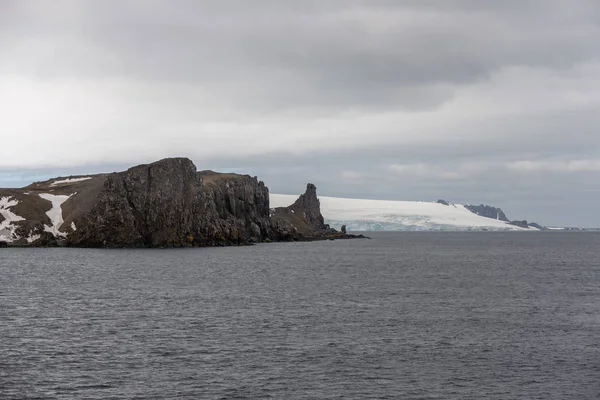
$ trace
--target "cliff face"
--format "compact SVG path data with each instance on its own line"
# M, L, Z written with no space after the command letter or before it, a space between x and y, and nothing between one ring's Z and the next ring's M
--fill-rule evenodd
M163 244L180 244L188 234L192 234L193 214L201 186L201 182L191 161L183 159L169 159L146 165L141 165L122 172L108 175L103 188L90 210L76 224L78 229L69 237L73 245L93 246L155 246Z
M200 173L203 178L204 191L208 197L209 204L215 211L212 217L227 221L234 221L241 226L250 240L259 240L267 238L272 238L274 233L271 227L269 205L269 191L263 182L254 177L246 175L226 174L221 174L210 171Z
M206 172L198 173L193 163L187 159L167 159L151 164L134 167L125 172L108 175L103 191L89 213L83 217L72 239L73 245L94 246L178 246L190 245L211 246L259 241L272 236L269 220L268 190L262 181L246 176Z
M309 184L306 193L285 211L286 218L271 217L268 188L255 177L233 174L221 174L210 171L197 172L193 162L184 158L170 158L150 164L137 166L123 172L82 177L57 178L49 181L35 183L23 189L0 190L0 240L20 245L65 245L91 247L216 246L266 241L317 239L325 233L335 232L324 223L314 185Z
M324 218L321 213L320 208L320 202L317 196L315 184L309 183L304 194L301 195L295 203L287 208L297 214L302 214L311 229L315 231L321 231L329 228L329 226L324 224Z

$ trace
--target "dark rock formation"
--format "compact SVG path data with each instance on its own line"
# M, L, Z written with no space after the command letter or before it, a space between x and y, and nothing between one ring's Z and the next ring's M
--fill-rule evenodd
M442 199L440 199L436 201L436 203L448 206L451 204L447 201Z
M302 213L311 228L316 231L321 231L329 228L329 226L324 223L324 219L320 210L320 202L316 193L316 187L313 183L308 183L305 193L301 195L296 202L289 207L289 209L298 213Z
M510 221L506 216L504 212L499 208L494 207L482 204L478 206L470 205L466 205L465 207L475 214L485 217L494 219L498 219L507 222L512 225L524 228L528 228L532 227L541 230L546 230L548 229L536 223L529 223L526 221Z
M143 246L209 246L247 243L251 241L260 241L272 235L269 217L268 190L264 183L248 176L215 173L210 171L197 172L195 166L189 159L173 158L135 167L123 172L108 175L103 190L99 195L96 203L77 225L77 229L70 237L72 244L78 246L124 246L128 247Z
M90 210L77 224L77 230L72 234L71 243L77 246L95 246L122 247L172 245L182 245L190 233L192 212L201 182L191 161L183 159L167 159L151 164L134 167L124 172L111 174L107 176L104 186Z
M508 222L510 221L506 216L504 212L499 208L481 204L477 206L475 205L464 205L468 210L480 216L503 221Z
M510 221L509 223L512 225L517 226L523 228L529 228L528 222L525 220L521 221Z
M527 224L531 227L541 230L548 230L548 228L537 223L533 222Z
M301 195L295 203L287 207L280 207L273 210L272 217L272 224L276 238L280 240L312 240L335 239L364 238L364 235L349 235L344 231L340 232L332 228L326 224L320 210L320 202L317 196L315 185L309 183L304 194Z
M342 234L346 234L347 233L347 229L346 225L342 225L340 229L340 230Z
M8 243L4 241L0 241L0 248L4 248L8 247Z
M13 224L16 239L12 240L13 245L101 247L167 247L236 245L267 241L313 240L351 237L334 230L324 223L314 185L309 184L306 191L294 204L271 215L268 188L255 177L235 174L223 174L210 171L197 171L191 160L183 158L169 158L150 164L137 166L123 172L82 177L57 178L46 182L37 182L25 188L0 190L0 196L18 200L18 204L10 209L25 218ZM57 228L46 214L52 207L52 203L39 195L69 198L60 205L64 222ZM49 229L60 232L52 234Z

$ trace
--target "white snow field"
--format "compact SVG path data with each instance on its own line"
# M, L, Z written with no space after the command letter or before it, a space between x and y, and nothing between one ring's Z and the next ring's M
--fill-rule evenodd
M326 197L319 196L322 212L325 222L338 229L345 224L348 231L458 231L481 230L512 231L532 231L537 229L526 229L511 225L503 221L482 217L470 211L462 205L458 204L445 205L433 202L397 201L357 199ZM272 208L289 206L298 199L297 195L270 194L270 204Z
M70 183L72 183L84 181L92 179L91 177L83 177L79 178L70 178L62 180L55 181L50 184L50 186L55 186Z
M52 233L55 236L62 236L66 238L67 234L59 231L60 228L64 221L62 214L62 204L69 199L70 195L57 195L42 193L44 194L39 194L40 197L51 202L53 207L45 214L50 218L51 222L50 226L44 224L44 231Z
M0 197L0 213L4 218L0 224L0 241L11 242L20 238L15 234L16 227L11 223L25 220L25 218L17 215L10 210L10 208L17 205L19 202L11 197Z

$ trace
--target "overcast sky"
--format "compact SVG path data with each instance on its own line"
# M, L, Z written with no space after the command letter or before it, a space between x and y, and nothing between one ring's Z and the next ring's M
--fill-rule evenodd
M529 219L543 224L600 226L600 0L452 0L328 1L140 0L52 1L0 0L0 187L16 187L56 175L110 171L166 157L187 156L201 169L241 172L259 176L274 193L300 193L308 181L314 182L322 195L401 200L434 200L442 198L459 203L486 203L502 207L512 219Z

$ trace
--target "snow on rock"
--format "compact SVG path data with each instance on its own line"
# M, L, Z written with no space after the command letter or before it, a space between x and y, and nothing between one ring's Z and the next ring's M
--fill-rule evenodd
M39 234L34 235L32 231L30 231L30 233L28 237L26 239L28 243L32 243L37 240L41 238L41 235Z
M60 228L64 221L62 214L62 204L69 199L72 195L56 195L44 193L39 195L40 197L52 203L52 208L45 214L50 218L51 222L51 226L44 225L44 231L52 233L55 236L59 236L66 237L67 234L59 231Z
M26 219L17 215L10 210L10 208L17 205L18 201L9 196L10 197L0 197L0 213L4 219L0 224L0 241L11 242L19 239L15 232L17 227L12 223L15 222L22 221Z
M391 231L424 230L462 231L471 230L491 230L530 231L536 229L526 229L511 225L503 221L479 216L460 204L447 205L431 202L372 200L324 197L319 196L321 211L326 223L338 229L343 225L347 226L347 231ZM293 204L298 196L292 195L270 194L270 201L271 207L284 207Z
M92 179L91 177L83 177L79 178L69 178L62 180L55 181L50 184L50 186L55 186L59 185L72 183L84 181Z
M77 229L75 223L73 222L71 222L71 228L73 231L77 231L75 230Z

